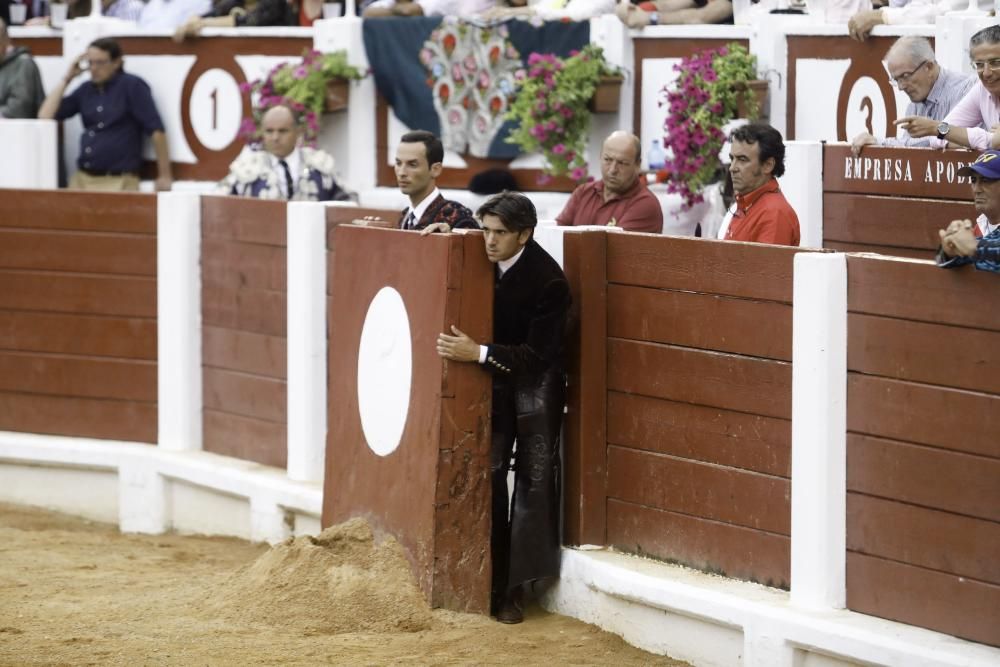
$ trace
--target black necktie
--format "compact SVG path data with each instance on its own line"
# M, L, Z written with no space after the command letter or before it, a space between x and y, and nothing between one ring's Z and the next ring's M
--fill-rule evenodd
M403 229L406 230L410 230L414 229L416 225L416 221L414 213L412 208L404 220Z
M284 172L287 190L287 198L291 199L294 192L293 186L293 182L289 168L287 162L283 159L279 159L279 165L283 168Z

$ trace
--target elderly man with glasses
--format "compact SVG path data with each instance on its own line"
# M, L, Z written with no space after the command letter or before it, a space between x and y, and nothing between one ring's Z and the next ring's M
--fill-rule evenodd
M974 163L959 170L958 174L969 178L976 210L979 215L975 223L968 219L952 221L946 229L939 231L941 246L936 259L938 265L944 268L951 268L973 263L977 269L1000 273L1000 151L990 149L981 154Z
M933 48L926 38L918 36L906 36L897 40L886 54L885 65L893 84L908 96L911 101L905 112L907 117L923 117L939 121L943 120L976 83L975 77L954 72L943 68L936 62ZM930 138L915 138L903 129L899 137L889 137L881 140L866 132L861 133L852 140L852 152L857 156L866 145L925 147L930 145Z
M992 147L1000 147L1000 64L1000 24L990 26L974 34L970 40L970 54L973 69L977 72L978 80L970 90L941 122L921 116L907 116L899 119L895 122L915 137L929 137L931 146L941 148L952 144L977 150L985 150Z

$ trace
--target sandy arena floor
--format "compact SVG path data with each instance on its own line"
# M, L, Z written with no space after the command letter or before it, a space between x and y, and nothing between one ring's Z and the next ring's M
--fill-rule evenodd
M644 653L596 627L530 607L524 624L508 627L485 617L428 610L413 583L397 546L392 541L376 545L364 523L350 524L325 531L318 539L300 538L272 548L231 539L171 535L155 536L121 535L115 527L36 509L0 504L0 665L379 665L402 664L437 665L482 664L525 665L682 665L687 664Z

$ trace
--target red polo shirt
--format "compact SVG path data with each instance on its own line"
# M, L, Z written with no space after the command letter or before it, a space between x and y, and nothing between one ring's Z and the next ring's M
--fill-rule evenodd
M597 225L613 225L632 232L662 233L663 221L662 209L656 196L650 192L640 176L628 191L604 201L604 182L599 181L579 186L574 192L564 209L556 218L558 226Z
M736 194L736 209L724 240L744 241L771 244L798 246L800 241L800 228L797 216L781 192L777 180L773 178L757 189L745 195Z

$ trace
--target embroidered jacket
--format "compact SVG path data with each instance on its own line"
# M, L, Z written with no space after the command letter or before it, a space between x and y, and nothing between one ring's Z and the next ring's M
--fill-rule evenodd
M249 149L243 151L230 166L229 174L219 183L218 189L220 193L266 199L284 199L278 180L278 175L272 166L271 157L266 151ZM300 149L302 167L294 185L293 201L317 201L348 200L349 196L336 182L334 175L334 158L324 151L304 147Z
M452 228L465 228L478 229L478 225L471 210L458 202L446 199L440 194L429 205L414 228L420 230L433 223L445 222ZM410 208L402 209L397 227L401 228L404 220Z

